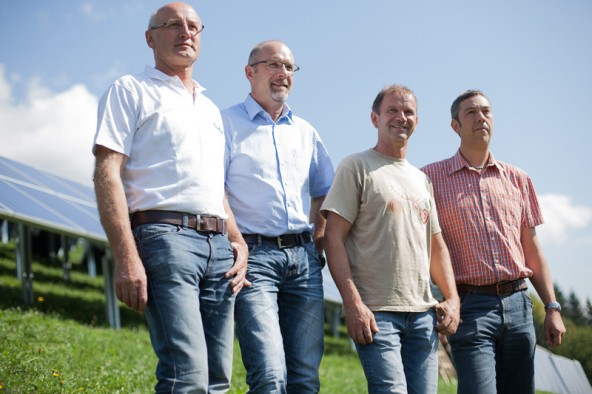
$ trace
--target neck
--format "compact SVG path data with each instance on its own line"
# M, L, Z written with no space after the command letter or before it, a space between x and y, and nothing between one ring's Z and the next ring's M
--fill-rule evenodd
M251 92L251 97L269 114L274 121L278 120L281 115L282 115L284 107L284 102L279 102L272 100L267 101L265 100L258 100Z
M183 67L179 67L171 68L161 64L156 66L156 69L170 76L177 76L182 82L186 89L189 93L193 94L194 89L195 85L193 81L192 74L192 66Z
M481 150L472 150L464 148L461 145L460 151L462 155L468 163L470 167L477 169L481 169L485 168L487 161L489 157L489 149Z
M375 151L384 155L400 159L405 159L406 157L406 146L395 147L389 146L385 146L385 145L378 142L374 148Z

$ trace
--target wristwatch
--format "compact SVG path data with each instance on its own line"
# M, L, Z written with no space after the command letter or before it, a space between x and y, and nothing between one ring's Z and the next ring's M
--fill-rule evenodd
M554 309L558 311L559 312L561 312L561 306L559 302L555 301L545 304L544 307L545 311L547 311L549 309Z

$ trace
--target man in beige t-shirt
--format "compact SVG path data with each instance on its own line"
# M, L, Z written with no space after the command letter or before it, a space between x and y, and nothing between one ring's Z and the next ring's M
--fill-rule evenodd
M374 148L346 157L338 168L331 188L322 207L322 212L327 218L325 237L325 248L331 273L343 299L345 318L349 335L355 343L368 383L368 392L402 392L437 393L437 332L450 335L455 332L459 322L459 302L448 251L441 235L430 179L406 160L407 143L417 124L417 102L413 91L401 85L391 85L380 91L372 106L371 119L378 132L378 141ZM440 303L433 298L430 288L430 277L439 287L446 300Z

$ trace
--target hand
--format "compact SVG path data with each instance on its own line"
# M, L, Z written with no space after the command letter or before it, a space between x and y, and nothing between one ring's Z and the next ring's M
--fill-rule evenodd
M545 339L547 346L557 346L561 344L563 336L565 335L566 329L563 322L559 311L552 309L547 310L544 322Z
M440 334L448 336L449 335L453 335L456 331L460 322L460 317L459 304L457 300L446 300L434 306L436 314L436 329Z
M144 312L148 300L147 291L147 279L144 267L139 257L133 257L130 261L122 262L116 262L114 272L114 280L116 295L119 300L129 307L140 313Z
M366 345L373 342L373 334L379 332L379 330L373 313L367 307L367 306L360 302L350 307L346 307L345 314L345 320L349 336L354 342L362 345Z
M235 262L232 268L225 273L225 278L233 278L230 283L233 294L238 294L243 287L244 286L251 287L251 282L246 279L248 256L248 248L246 244L241 242L230 242L233 249Z

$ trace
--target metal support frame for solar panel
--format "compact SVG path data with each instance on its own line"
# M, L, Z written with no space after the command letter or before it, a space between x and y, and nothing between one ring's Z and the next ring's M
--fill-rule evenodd
M0 219L23 225L23 230L19 239L26 240L22 236L32 228L38 228L50 232L84 239L92 243L105 246L107 252L102 262L106 301L106 313L110 326L120 328L120 313L113 281L113 258L108 247L108 243L99 219L94 192L92 188L28 166L0 156ZM337 335L338 330L341 298L326 266L323 273L324 298L331 312L329 320L333 334ZM23 286L23 299L33 302L32 286L34 278L30 274L30 264L27 269L27 259L19 257L23 262L17 265L17 271L28 273ZM24 198L31 200L37 195L36 213L21 212L12 205ZM1 230L3 240L8 239L8 228L4 223ZM79 223L73 217L62 211L70 211L78 213ZM27 256L26 247L21 253L17 247L17 255ZM31 196L26 196L22 193L27 188L31 189ZM67 201L66 208L63 208L64 201ZM47 199L39 198L43 194ZM43 218L43 214L52 216ZM46 204L48 208L40 208ZM90 274L95 269L89 269ZM62 203L62 208L58 208Z
M92 188L28 166L0 156L0 218L17 224L19 229L17 251L17 273L23 285L23 297L26 304L33 303L33 276L31 272L30 229L35 228L62 235L85 239L95 244L107 246L107 240L99 220L94 193ZM103 269L106 298L106 314L110 325L115 328L120 328L120 314L112 278L112 263L109 252L103 262ZM7 231L4 227L2 237L6 236Z

